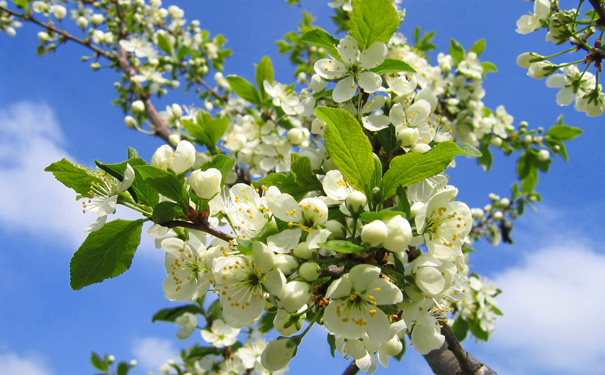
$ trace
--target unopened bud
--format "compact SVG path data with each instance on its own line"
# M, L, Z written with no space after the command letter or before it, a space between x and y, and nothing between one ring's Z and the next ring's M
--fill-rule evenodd
M316 280L319 276L321 272L321 268L320 267L317 263L313 261L309 261L302 264L299 269L299 275L304 279L309 282L312 282Z
M136 129L137 127L137 122L135 118L131 116L125 116L124 121L124 122L128 128Z
M542 58L544 57L534 52L526 52L521 54L517 58L516 62L518 66L523 68L528 69L532 63L537 62Z
M313 253L317 251L316 249L309 249L307 242L301 242L295 247L293 251L293 255L300 259L304 259L308 260L313 258Z
M294 313L298 311L301 307L309 302L312 295L312 289L310 284L306 282L302 281L290 281L283 287L280 298L280 301L286 311L290 313Z
M550 158L550 154L548 150L543 149L539 151L537 155L538 160L543 162L549 160Z
M176 104L172 104L171 108L174 116L174 118L181 118L183 114L183 110L182 110L181 106L175 103Z
M95 26L97 26L103 22L104 22L104 17L100 14L93 14L91 18L91 23Z
M92 62L90 66L92 70L97 70L101 68L101 65L97 62Z
M363 226L361 233L361 238L363 242L368 244L372 247L376 247L382 244L387 238L388 233L388 229L386 224L380 220L376 220Z
M502 139L500 137L496 136L495 136L490 139L490 144L495 147L500 147L502 144Z
M286 366L296 354L298 345L297 340L285 337L279 337L279 338L270 342L264 350L261 356L261 363L264 368L272 372L280 370Z
M419 132L417 128L408 128L410 127L402 129L397 135L397 138L400 143L401 141L401 146L406 147L410 147L412 146L418 141L419 137Z
M221 191L221 186L220 186L222 177L221 172L215 168L211 168L205 171L197 170L191 173L189 180L189 183L195 194L202 199L209 199Z
M64 6L58 5L54 5L53 8L53 13L55 17L59 20L62 20L66 15L66 9Z
M367 199L364 193L359 191L355 190L346 197L345 202L346 207L352 215L357 216L365 207L367 203Z
M145 105L144 105L143 101L139 100L135 100L131 105L131 110L133 114L138 115L144 113L145 109Z
M131 360L129 364L131 368L132 367L133 367L137 365L137 361L134 359L132 360Z
M299 265L298 261L294 256L287 254L276 254L275 259L275 267L281 270L284 275L288 276L298 269Z
M82 28L80 29L85 29L88 25L88 21L85 17L81 16L79 17L78 17L76 22L78 27Z

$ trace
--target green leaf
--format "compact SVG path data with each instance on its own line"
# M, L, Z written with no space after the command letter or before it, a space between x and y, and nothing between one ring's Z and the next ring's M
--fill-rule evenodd
M358 245L348 241L342 240L333 240L323 243L319 243L319 247L335 251L339 253L351 254L352 253L359 253L365 251L366 249L364 246Z
M29 1L27 0L13 0L13 1L18 7L23 9L26 10L28 9Z
M256 185L275 186L283 193L287 193L293 196L296 200L300 200L308 191L306 187L301 186L295 182L294 178L292 174L288 172L282 173L272 173L268 175L256 183Z
M292 153L291 156L291 172L295 182L302 187L306 187L310 191L316 190L319 191L323 191L323 186L312 169L309 157L305 157Z
M391 0L353 0L352 4L353 10L351 14L350 27L349 33L357 40L360 50L364 50L369 47L375 42L380 42L387 43L398 28L400 23L398 14L392 4Z
M465 56L465 51L461 44L454 39L450 39L450 46L449 53L452 57L455 62L454 66L455 65L457 66L460 62L464 60Z
M477 161L479 165L481 165L486 172L490 170L493 162L493 158L490 150L488 144L484 142L485 143L481 143L480 148L482 155L483 156L479 157Z
M531 156L532 156L530 152L527 151L522 154L517 163L517 174L520 180L526 177L529 173L531 166Z
M314 110L317 117L327 123L324 136L326 148L333 162L349 183L356 189L363 192L369 197L370 195L370 182L374 173L375 166L373 157L372 146L363 131L359 122L346 111L339 109L324 107L319 107Z
M222 306L219 299L216 299L210 306L208 309L208 315L214 320L221 319L223 311Z
M105 372L107 371L108 367L108 363L100 358L99 355L94 352L91 352L90 363L91 361L92 366L100 371Z
M212 146L215 146L227 130L229 126L229 120L226 116L221 118L217 118L210 121L204 126L207 133L210 139Z
M186 130L194 137L195 137L198 142L207 146L208 147L213 147L214 144L202 125L191 120L187 119L181 119L181 123Z
M118 219L105 224L98 230L90 233L71 259L70 266L70 284L73 290L78 290L89 285L101 282L106 279L115 277L123 273L130 267L133 256L140 241L141 227L145 219L130 221Z
M387 220L392 218L396 216L401 216L405 218L407 217L405 213L400 211L381 211L379 212L365 212L360 215L360 220L364 223L369 223L376 220Z
M336 347L335 340L335 336L331 334L328 334L327 337L327 341L329 345L331 354L334 359L335 356Z
M143 179L160 194L174 201L184 209L189 208L189 198L183 182L179 180L177 176L160 168L148 165L134 166L135 171L139 172Z
M117 368L116 375L127 375L129 368L128 364L125 363L127 362L120 362Z
M127 158L129 159L133 159L138 158L138 153L135 149L131 147L127 147Z
M468 144L463 144L459 146L460 150L462 150L463 151L465 155L473 157L480 157L483 155L482 154L479 150L472 146Z
M485 39L480 39L473 44L469 50L469 52L475 52L477 56L480 56L484 50L485 48Z
M161 321L170 322L174 322L177 318L186 313L199 314L203 314L204 312L199 305L193 304L189 304L187 305L178 306L176 307L163 309L154 314L152 318L152 322Z
M241 98L250 102L254 104L261 105L261 97L259 92L252 84L242 77L234 75L228 75L226 79L234 93L238 95Z
M538 180L538 176L537 169L536 167L532 165L529 170L529 172L522 180L521 188L524 193L528 194L532 192L537 184Z
M263 100L264 102L266 95L264 88L264 82L265 80L272 84L274 80L274 72L272 64L270 59L268 56L264 56L256 67L255 78L256 83L261 92Z
M375 154L373 154L374 162L374 172L370 185L370 189L372 189L377 186L380 187L382 180L382 164L379 157Z
M221 182L221 186L223 186L229 174L233 169L235 165L235 160L231 158L224 154L218 154L210 161L206 162L199 168L203 171L213 168L218 169L221 173L222 177Z
M410 65L400 60L386 58L383 63L376 67L369 70L375 73L381 75L397 73L403 71L416 72Z
M259 321L258 326L258 330L262 333L267 333L273 329L274 327L273 321L277 313L273 313L265 312L261 319Z
M476 156L476 152L466 147L463 149L459 147L453 142L447 141L438 144L427 152L423 153L415 152L409 153L395 157L391 162L388 169L383 177L383 201L389 198L395 194L398 186L407 186L433 176L445 170L456 155Z
M405 218L411 217L411 207L409 201L407 197L407 193L405 188L401 186L399 186L396 191L396 193L398 197L398 201L397 210L402 212L405 214Z
M156 34L158 42L158 46L167 54L171 56L172 56L172 48L168 39L163 33L158 32Z
M50 172L54 175L56 179L67 187L72 189L77 193L85 197L91 197L91 185L93 184L102 183L102 180L93 170L69 161L66 158L51 164L44 169L44 171Z
M387 128L383 129L376 133L378 139L385 153L390 156L400 147L397 144L397 140L395 128L391 123Z
M490 62L481 62L480 65L482 66L483 70L483 74L486 74L490 72L498 72L496 65Z
M322 47L330 54L335 58L339 56L338 50L336 48L340 41L327 32L318 28L313 30L309 31L303 35L301 41L306 43L310 43L318 47Z
M469 328L467 321L461 318L457 318L452 326L452 330L456 336L459 341L461 342L466 338Z
M164 223L172 220L177 219L183 216L184 212L182 207L175 203L170 201L159 202L153 209L152 220L156 223Z
M476 338L480 340L487 341L489 336L487 332L486 332L481 328L479 323L476 319L472 319L467 321L469 329Z
M571 140L578 136L584 132L578 128L565 125L554 125L547 131L546 135L560 140L567 141Z
M224 349L212 347L200 347L196 345L192 348L188 350L187 359L191 361L196 361L205 357L209 355L220 355Z

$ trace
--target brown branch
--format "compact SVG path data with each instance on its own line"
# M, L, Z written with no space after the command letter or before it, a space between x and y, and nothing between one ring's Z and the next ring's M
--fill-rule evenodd
M343 375L354 375L358 373L359 372L359 368L356 366L355 361L352 361L343 373Z
M169 228L181 227L191 229L202 231L209 234L228 242L234 239L234 238L214 228L207 222L200 222L199 224L195 223L177 220L173 220L163 223L159 223L159 225Z
M599 26L605 26L605 7L604 9L602 2L601 4L601 0L589 0L595 11L599 17L599 21L598 19L597 24Z

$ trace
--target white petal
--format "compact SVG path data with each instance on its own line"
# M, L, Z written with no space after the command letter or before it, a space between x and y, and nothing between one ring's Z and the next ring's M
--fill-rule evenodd
M381 42L375 42L368 48L361 53L360 58L360 66L366 69L370 69L375 67L383 63L388 53L388 50L385 44Z
M374 72L366 71L360 73L358 77L359 86L366 92L371 93L377 91L380 87L382 83L382 77Z
M575 94L572 87L563 87L557 94L556 100L557 104L561 105L562 106L566 106L572 103L575 98Z
M352 268L350 272L350 278L352 282L354 290L359 291L365 291L372 282L379 278L380 272L380 268L371 265L365 264L361 264L363 265L358 265Z
M440 348L443 344L445 337L436 331L436 329L427 324L421 323L415 325L412 331L411 338L415 348L419 353L423 355L427 354L433 350Z
M345 64L351 65L357 62L359 55L359 51L357 43L355 39L348 35L342 39L337 47L337 49L341 57Z
M362 119L363 126L367 129L371 131L379 131L387 127L390 123L389 117L382 115L370 115Z
M344 102L350 99L354 96L357 89L357 85L354 80L353 76L348 76L337 83L333 91L332 96L334 101L338 103Z
M299 242L302 232L301 228L297 228L295 229L291 229L285 230L275 235L267 237L267 244L277 253L289 253L290 250L294 249Z
M347 73L347 67L339 61L332 59L321 59L315 63L314 68L316 73L321 77L325 79L332 80L340 78Z

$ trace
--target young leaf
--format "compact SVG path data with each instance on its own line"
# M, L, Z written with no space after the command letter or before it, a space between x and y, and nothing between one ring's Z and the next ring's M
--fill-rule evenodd
M129 147L127 149L127 158L130 159L138 158L138 153L135 148Z
M93 170L69 161L66 158L51 164L44 169L44 171L51 172L59 182L63 183L67 187L72 189L77 193L85 197L91 197L91 184L102 183L101 178L95 174Z
M469 52L473 52L476 53L477 56L480 56L484 50L485 48L485 39L480 39L473 44L469 50Z
M307 187L310 192L314 190L323 191L323 186L312 169L309 157L303 157L297 154L291 154L291 172L295 182L300 186Z
M325 131L325 143L327 151L338 169L352 186L356 189L370 196L370 184L375 168L371 144L364 133L359 122L346 111L339 109L324 107L318 107L315 111L316 116L327 123Z
M353 10L351 15L350 28L349 32L357 41L360 50L364 50L369 47L375 42L387 43L398 28L400 23L398 14L392 4L391 0L353 0L352 4Z
M480 147L480 150L482 154L481 158L480 156L477 161L479 165L481 165L486 172L490 170L493 160L493 158L490 150L487 143L482 143Z
M213 168L218 169L221 173L222 177L221 182L221 186L224 184L229 174L232 170L235 165L235 160L231 158L224 154L218 154L210 161L206 162L199 168L203 171Z
M254 104L261 105L261 100L260 93L252 84L242 77L231 75L226 77L227 82L233 91L241 98L250 102Z
M319 243L319 246L326 249L335 251L341 253L349 254L362 252L366 250L365 246L358 245L348 241L342 240L333 240L323 243Z
M100 371L105 372L107 371L108 367L108 363L100 358L99 355L94 352L91 352L90 363L91 361L92 366Z
M387 220L392 218L396 216L401 216L405 218L407 217L404 212L396 211L381 211L379 212L365 212L360 215L360 220L364 223L369 223L376 220Z
M416 72L410 65L400 60L386 58L383 63L376 67L369 70L375 73L381 75L396 73L403 71Z
M474 148L470 149L467 147L462 148L450 141L437 144L429 151L424 153L414 152L395 157L391 162L387 171L383 177L383 201L394 195L398 186L407 186L433 176L445 170L456 155L477 156L478 151Z
M168 39L163 33L160 32L156 33L156 34L158 42L158 46L167 54L171 56L172 54L172 48Z
M490 62L481 62L480 65L482 66L483 70L483 74L486 74L490 72L498 72L496 65Z
M305 194L309 192L308 187L297 184L292 174L288 172L282 173L272 173L257 182L256 185L275 186L283 193L287 193L293 196L295 199L300 200Z
M169 322L173 322L180 316L186 313L198 314L202 314L203 312L199 305L194 304L185 305L179 306L173 308L169 308L163 309L154 314L152 318L152 322L161 321Z
M118 365L116 373L116 375L127 375L128 373L129 367L127 363L125 362L120 362Z
M274 72L272 64L270 59L268 56L264 56L256 67L255 78L256 83L261 92L263 100L267 97L264 89L264 81L266 80L272 84L274 80Z
M459 64L460 62L464 60L465 56L465 51L461 44L454 39L450 39L450 46L449 53L452 57L455 62L455 65Z
M134 166L135 172L139 173L144 180L159 193L170 199L171 199L185 209L189 206L189 198L183 183L174 174L159 168L148 165Z
M206 124L205 129L209 137L213 147L215 146L229 127L229 119L226 117L220 117L222 118L217 118L210 121Z
M554 125L547 131L546 135L560 140L567 141L571 140L578 136L584 132L578 128L565 125Z
M130 267L133 256L140 241L141 227L145 219L130 221L118 219L106 224L96 231L90 233L70 261L70 285L75 291L92 284L101 282L106 279L115 277L123 273Z
M466 337L469 329L467 321L461 318L456 319L456 320L452 326L452 330L458 339L459 341L463 341Z
M335 57L339 56L338 50L334 47L341 42L330 34L320 28L309 31L303 35L301 41L303 42L310 43L318 47L324 48L330 54Z

